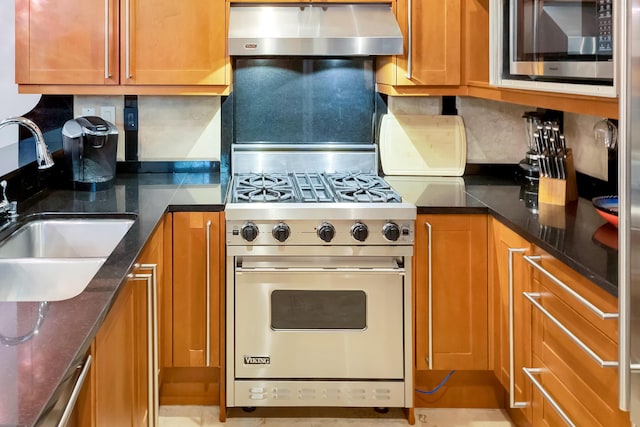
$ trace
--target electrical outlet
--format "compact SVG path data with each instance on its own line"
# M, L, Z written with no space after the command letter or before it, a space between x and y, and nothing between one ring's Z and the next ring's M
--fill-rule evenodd
M82 109L82 116L94 116L96 115L96 111L95 107L85 107L83 108Z
M102 106L104 107L100 107L100 117L101 117L105 120L113 124L115 123L115 107L113 106Z

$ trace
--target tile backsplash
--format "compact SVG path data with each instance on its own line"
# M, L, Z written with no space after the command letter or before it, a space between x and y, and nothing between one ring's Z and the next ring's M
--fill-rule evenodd
M536 110L534 106L523 106L501 102L467 97L459 97L457 103L458 114L462 116L465 124L467 143L467 163L518 163L524 156L527 149L522 112ZM607 149L596 145L592 130L594 124L602 118L594 116L564 113L564 131L568 147L573 148L575 166L577 171L605 181L608 179ZM397 114L441 114L441 99L437 97L389 97L389 112Z
M138 118L139 122L138 141L138 155L140 161L220 160L221 121L220 112L220 97L214 96L138 96ZM82 115L83 108L94 108L99 116L101 107L110 106L115 107L115 124L119 131L117 160L124 161L124 135L123 118L124 96L74 96L74 117Z
M139 120L139 160L146 161L221 160L221 98L214 96L138 96ZM517 163L523 158L526 150L524 125L522 113L536 108L467 97L458 97L457 102L458 114L462 116L465 124L467 141L467 163ZM573 148L576 170L604 181L608 179L608 153L606 148L596 145L592 128L601 117L564 113L564 130L569 148ZM73 116L81 116L84 108L93 108L99 116L101 107L115 106L115 123L120 131L118 154L118 160L124 160L123 96L73 96ZM388 97L389 111L396 114L440 114L443 100L439 97ZM15 168L16 146L3 148L0 154L0 166L6 174Z

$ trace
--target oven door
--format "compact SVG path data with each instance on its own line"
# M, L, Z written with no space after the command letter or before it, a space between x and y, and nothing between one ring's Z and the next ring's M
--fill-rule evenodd
M398 259L390 257L237 257L235 276L235 378L338 379L404 379L403 291L404 269Z

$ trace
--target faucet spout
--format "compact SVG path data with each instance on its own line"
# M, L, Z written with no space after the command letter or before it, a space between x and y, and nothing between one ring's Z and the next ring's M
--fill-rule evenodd
M0 129L10 124L14 124L21 125L30 130L34 137L36 146L36 159L39 169L47 169L54 165L53 159L44 140L44 138L40 129L34 122L24 117L12 117L4 120L0 121Z

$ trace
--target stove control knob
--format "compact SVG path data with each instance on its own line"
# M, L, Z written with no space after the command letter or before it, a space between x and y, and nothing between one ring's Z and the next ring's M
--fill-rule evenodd
M323 222L318 228L317 230L317 234L319 238L325 242L330 242L335 236L335 229L333 225L327 222Z
M354 239L361 242L364 242L368 236L368 229L366 225L364 223L358 222L351 227L351 234Z
M254 223L250 222L248 222L243 225L241 229L241 234L244 240L251 242L255 240L257 237L259 232L258 228Z
M383 227L383 234L386 239L390 241L396 241L399 239L400 235L400 229L398 225L392 222L387 222Z
M290 235L290 229L288 225L282 222L275 225L272 231L272 235L277 241L282 242L286 241Z

